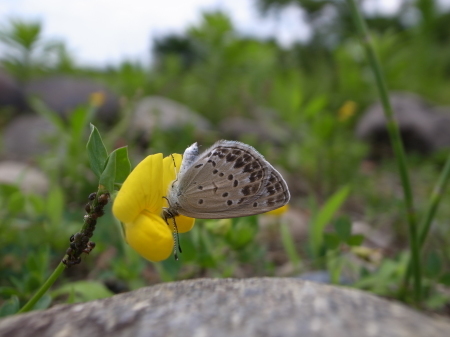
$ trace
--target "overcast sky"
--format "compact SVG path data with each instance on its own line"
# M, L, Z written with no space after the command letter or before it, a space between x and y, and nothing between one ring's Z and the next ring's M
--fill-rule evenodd
M277 16L262 18L256 9L254 0L133 0L120 1L108 0L0 0L0 25L4 26L8 18L18 18L24 20L40 20L44 25L44 38L56 38L64 41L78 63L86 65L97 65L116 64L123 60L139 60L148 63L152 38L172 33L181 33L188 27L199 23L202 11L222 10L229 14L239 32L263 37L274 36L285 46L293 41L307 38L309 34L308 27L302 21L302 12L294 7L289 7ZM396 11L398 0L371 0L373 7L388 12Z

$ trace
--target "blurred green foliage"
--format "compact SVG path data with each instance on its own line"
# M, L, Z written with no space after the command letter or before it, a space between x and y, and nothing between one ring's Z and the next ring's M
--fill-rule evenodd
M238 277L272 275L294 275L310 269L327 269L333 282L346 282L381 295L397 297L408 257L406 250L406 226L394 163L390 158L375 165L365 162L368 147L354 139L353 130L360 113L377 97L373 79L362 49L352 27L347 9L339 1L330 24L317 27L322 11L331 1L261 1L259 6L268 13L287 4L299 5L315 23L315 33L310 41L283 48L271 39L266 41L241 36L225 13L205 13L201 21L181 34L158 39L154 45L154 62L150 68L130 61L103 69L76 67L68 54L60 53L52 64L40 62L52 48L41 35L42 24L13 21L0 34L10 51L2 60L3 67L22 81L50 73L69 73L87 76L108 84L124 97L123 118L111 129L99 129L108 149L128 144L131 152L136 151L135 139L128 134L129 111L141 96L160 95L182 103L205 117L214 125L213 136L205 139L205 146L214 141L219 123L228 117L267 118L270 124L282 124L286 139L278 145L250 138L244 140L259 149L270 162L280 167L301 186L292 188L294 197L290 207L308 214L308 238L299 237L283 218L263 216L229 220L198 220L192 231L181 235L182 256L179 262L172 259L156 264L145 261L127 246L122 237L120 226L109 212L100 220L93 239L98 244L91 255L84 257L81 265L68 269L53 291L38 306L45 309L52 302L75 302L109 295L106 285L114 292L133 289L158 282L197 277ZM50 191L44 195L25 194L15 185L0 185L0 315L13 314L39 287L62 257L72 235L82 225L83 205L88 195L97 189L95 175L89 168L86 146L89 122L95 117L91 106L82 106L75 110L68 121L63 121L39 102L33 101L34 109L53 123L58 131L49 154L38 158L39 167L50 179ZM430 6L434 1L413 1L402 4L407 8L419 10L423 19L405 23L406 10L393 17L372 16L368 18L369 27L373 27L373 37L390 89L415 92L442 105L450 105L450 19L450 12L441 12ZM450 302L442 287L450 287L450 258L449 195L446 191L425 249L424 270L425 305L438 311ZM432 188L442 163L442 153L426 158L410 156L409 162L418 212L423 214ZM181 152L195 140L192 128L174 132L154 131L145 151L132 155L132 167L147 154ZM354 232L353 221L366 222L375 230L394 238L391 247L382 250L370 247L371 238ZM274 117L261 113L261 108L269 108L276 112Z

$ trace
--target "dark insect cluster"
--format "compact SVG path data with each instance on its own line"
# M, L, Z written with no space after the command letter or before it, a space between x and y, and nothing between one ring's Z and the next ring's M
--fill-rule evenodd
M107 193L102 194L97 198L97 193L91 193L88 198L89 200L85 207L86 214L84 216L84 224L81 231L73 235L69 238L70 243L69 247L66 251L66 257L61 261L68 267L81 263L81 255L84 253L89 254L95 247L95 243L89 240L93 235L98 218L104 215L103 207L109 202L109 194Z

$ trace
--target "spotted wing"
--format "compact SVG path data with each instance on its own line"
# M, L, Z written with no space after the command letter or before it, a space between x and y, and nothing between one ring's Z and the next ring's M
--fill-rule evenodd
M221 140L201 154L185 173L180 177L176 187L177 199L177 212L187 216L197 218L212 218L216 219L246 216L263 213L281 207L289 201L290 197L287 185L282 177L254 148L239 142Z

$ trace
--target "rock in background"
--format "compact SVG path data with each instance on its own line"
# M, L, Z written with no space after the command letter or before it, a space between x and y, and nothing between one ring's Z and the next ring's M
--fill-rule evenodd
M12 120L3 130L2 135L2 147L1 157L7 160L15 160L29 163L33 162L36 156L46 153L50 148L49 140L55 134L56 130L54 125L44 117L37 115L22 115Z
M210 122L196 112L192 110L188 107L182 104L167 98L159 96L149 96L141 99L136 105L131 118L130 129L130 133L134 139L138 139L145 143L149 142L152 132L157 128L162 131L177 130L190 126L194 129L197 135L201 135L210 131L211 127Z
M6 161L0 163L0 184L4 184L17 185L22 192L27 193L32 193L41 195L45 195L48 191L49 187L49 181L47 177L39 170L20 162Z
M429 154L442 148L450 148L450 109L444 108L434 107L419 96L411 93L392 93L390 98L395 117L398 123L404 144L407 151L423 154ZM371 147L371 155L374 159L378 159L391 153L390 141L382 106L380 102L376 102L368 108L359 121L356 128L356 133L357 137L370 143Z
M5 72L0 69L0 110L1 108L0 117L0 127L8 122L12 117L25 110L26 108L25 96L18 82L14 78L10 76Z
M52 110L56 112L61 116L66 118L78 106L87 104L92 94L97 93L101 93L104 98L103 104L99 107L96 117L101 121L108 124L113 123L118 117L120 107L118 97L111 90L100 84L87 78L83 78L63 76L53 76L51 77L34 80L27 84L25 92L27 96L34 96L40 99Z
M425 336L446 337L450 335L450 322L429 317L400 304L382 299L358 290L325 285L290 278L255 278L251 279L201 279L161 284L114 296L106 299L71 305L61 305L45 311L29 313L0 320L0 335L9 337L87 336L144 336L148 337L187 336L242 337L265 336L296 337L300 336L367 337L379 336L388 337L421 337Z
M49 148L49 139L57 131L50 121L34 112L31 107L26 105L24 97L37 97L49 108L65 119L77 107L88 104L92 94L97 94L97 98L103 101L98 109L96 119L106 124L111 124L118 118L120 106L118 96L104 86L86 78L79 78L64 76L56 76L34 80L24 86L24 91L17 85L11 85L15 83L12 78L0 73L0 89L9 83L9 89L4 92L0 92L0 107L12 106L14 113L6 118L4 123L0 123L2 140L2 146L0 158L8 160L16 160L30 163L37 156L46 153Z
M248 138L252 138L256 141L261 142L269 142L275 145L280 145L292 141L292 134L290 128L281 121L278 112L269 109L258 107L251 112L252 118L240 117L229 117L224 119L219 125L219 129L225 138L245 141Z

